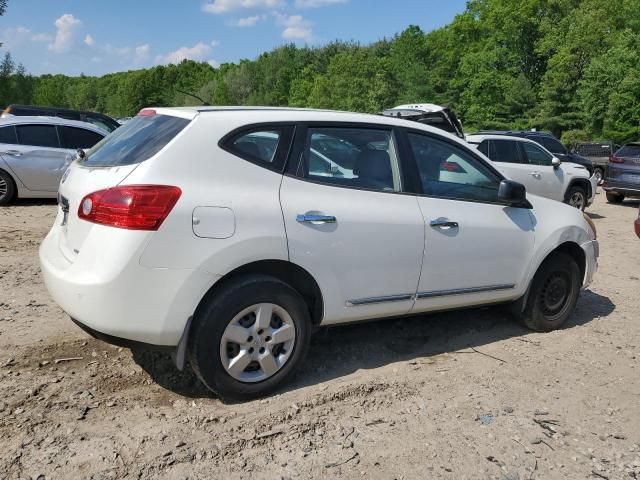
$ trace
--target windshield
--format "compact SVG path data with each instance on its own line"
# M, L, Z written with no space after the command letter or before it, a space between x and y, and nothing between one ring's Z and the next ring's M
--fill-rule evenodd
M85 158L80 161L83 166L106 167L111 167L129 165L140 163L150 158L161 150L165 146L181 131L188 125L189 121L182 118L164 115L153 115L149 116L138 116L119 128L109 135L87 152Z

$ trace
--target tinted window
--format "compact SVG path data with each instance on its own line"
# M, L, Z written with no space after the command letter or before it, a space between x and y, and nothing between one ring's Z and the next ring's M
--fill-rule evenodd
M16 127L19 144L24 145L46 147L59 148L58 138L55 126L49 125L20 125Z
M485 140L481 142L478 147L478 150L486 156L489 157L489 142L486 140Z
M5 144L18 144L17 140L15 130L13 126L9 126L0 128L0 143Z
M86 115L84 121L92 124L108 132L112 132L120 126L118 123L114 121L112 122L97 116Z
M519 153L518 146L516 141L502 140L492 140L491 145L489 158L495 162L510 163L521 163Z
M498 200L498 191L500 179L489 167L468 152L447 142L425 135L409 133L408 137L418 169L424 194L436 197L494 202Z
M535 165L547 166L551 166L553 156L536 145L526 142L522 142L522 147L528 164Z
M272 164L274 161L281 135L280 130L274 130L266 129L264 130L257 130L246 133L246 132L239 135L232 140L229 149L234 153L241 157L254 162Z
M71 149L87 149L92 147L105 137L104 136L89 130L79 128L62 126L64 127L58 127L62 148Z
M615 156L620 157L625 157L640 158L640 145L627 145L624 146L616 152Z
M365 128L309 128L304 159L304 176L315 181L349 187L385 191L401 191L400 172L391 131Z
M566 148L557 140L551 137L545 136L530 136L529 139L534 141L538 143L544 147L550 152L556 154L566 154L567 152Z
M135 164L145 161L157 153L164 147L180 132L188 125L189 121L185 119L166 115L153 115L151 116L138 116L133 119L94 146L87 154L82 163L88 166L118 166Z

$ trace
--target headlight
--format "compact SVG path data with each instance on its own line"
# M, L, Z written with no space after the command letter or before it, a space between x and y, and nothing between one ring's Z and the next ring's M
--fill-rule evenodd
M597 232L595 224L591 218L585 213L583 211L583 216L585 220L588 224L592 232L594 241L596 238L597 240Z

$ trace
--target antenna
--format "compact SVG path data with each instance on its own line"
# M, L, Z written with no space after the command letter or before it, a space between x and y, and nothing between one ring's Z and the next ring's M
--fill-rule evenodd
M179 93L181 93L191 97L195 98L201 102L202 104L202 106L210 106L210 104L209 103L204 101L203 99L196 95L195 94L184 91L178 89L174 89Z

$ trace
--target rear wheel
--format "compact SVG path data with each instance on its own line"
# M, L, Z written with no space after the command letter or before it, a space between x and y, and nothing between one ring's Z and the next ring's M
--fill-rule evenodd
M534 277L524 311L520 316L521 321L529 328L536 331L550 331L558 328L564 324L575 308L581 287L580 270L576 262L571 256L561 252L554 252L544 261Z
M11 176L4 171L0 170L0 207L8 204L15 198L16 192L15 185Z
M269 276L256 275L233 281L204 301L196 314L190 336L189 358L195 373L208 388L224 398L235 400L244 400L262 396L279 387L295 370L302 362L308 349L311 330L311 321L307 306L300 294L287 284Z
M567 192L566 199L566 203L573 207L578 209L582 211L586 208L587 204L587 194L584 188L578 186L574 186Z
M618 204L622 203L624 199L624 195L612 192L606 192L606 196L607 200L609 203Z

